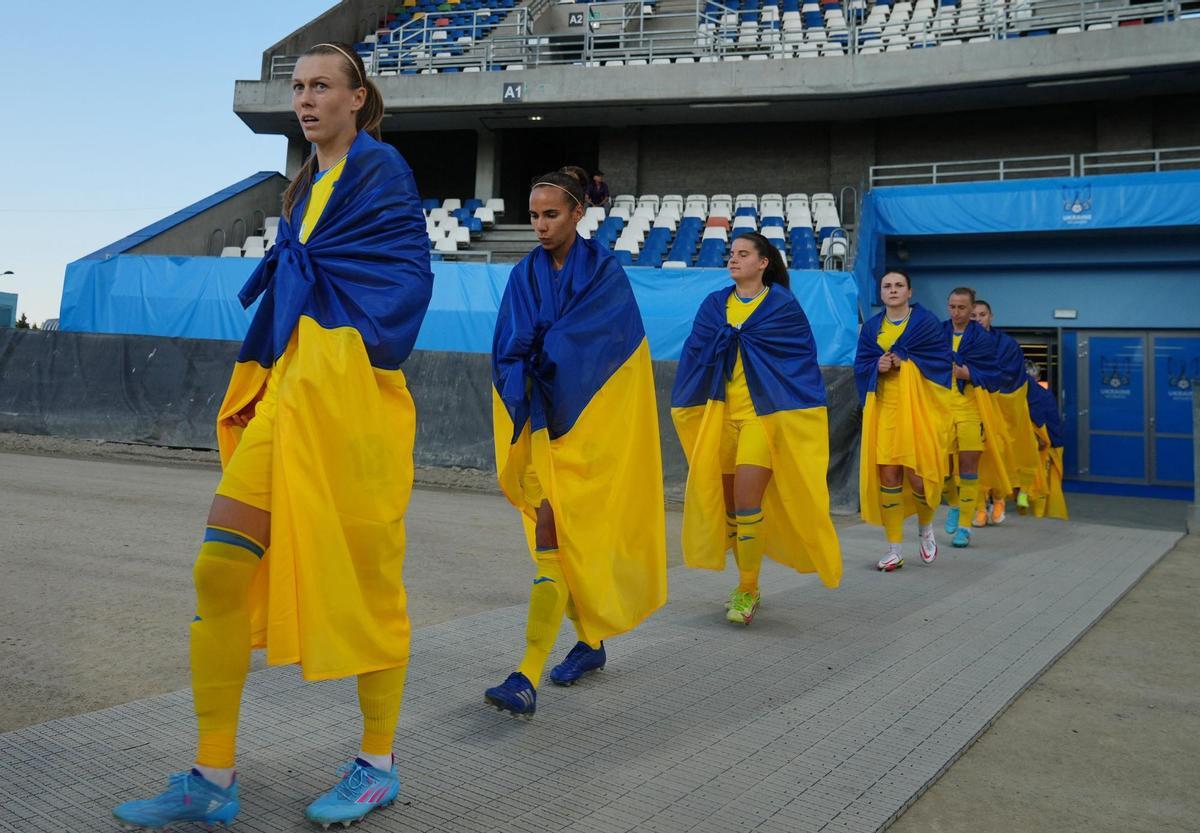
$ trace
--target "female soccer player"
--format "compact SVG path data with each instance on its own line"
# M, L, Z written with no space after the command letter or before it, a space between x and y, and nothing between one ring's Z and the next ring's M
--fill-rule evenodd
M902 567L903 519L917 513L919 524L919 550L923 563L932 564L939 553L932 523L948 468L951 423L950 390L953 359L939 319L923 307L911 302L912 284L909 275L898 270L889 270L880 279L880 294L885 310L862 325L855 364L855 375L864 409L860 461L860 511L865 522L884 526L889 547L876 566L887 573Z
M672 399L672 415L690 466L684 504L683 553L688 566L724 570L727 550L733 548L740 581L729 596L726 620L748 626L760 606L759 574L764 553L802 572L817 572L826 587L838 587L842 571L840 547L829 513L827 474L829 452L826 398L814 340L805 313L789 290L789 277L780 254L765 237L751 232L733 240L728 267L734 286L717 290L703 301L679 361Z
M979 491L981 461L986 450L995 464L992 469L1003 469L1003 460L999 457L997 445L1004 441L1000 427L1003 423L990 398L990 392L998 389L1001 380L996 358L996 349L990 334L971 318L976 291L966 286L951 290L947 303L950 318L942 325L952 352L954 382L950 398L953 421L952 447L955 474L947 479L944 489L949 507L945 524L945 531L952 536L952 546L960 548L970 546L971 532L966 524L974 522Z
M349 823L394 800L400 787L391 750L408 662L410 630L402 574L405 540L404 516L413 480L414 405L400 367L411 351L431 295L428 243L413 173L396 150L378 139L384 104L356 54L347 45L323 43L304 52L293 73L293 108L304 136L317 147L286 192L277 241L241 291L244 305L260 299L217 419L223 469L194 571L198 605L191 629L192 684L199 729L198 753L192 770L172 775L167 791L153 799L124 803L113 811L119 821L134 827L161 827L175 822L230 823L240 808L234 766L239 706L252 647L266 647L270 664L300 663L305 679L318 680L356 675L364 729L359 753L343 767L341 783L307 807L307 818L320 824Z
M1039 383L1040 369L1032 363L1027 366L1030 381L1027 386L1028 407L1031 420L1035 428L1046 486L1045 493L1036 497L1032 507L1037 517L1050 517L1068 520L1067 506L1062 486L1063 472L1063 434L1062 421L1055 395Z
M557 685L569 685L606 664L604 639L630 630L666 601L665 514L657 416L649 350L641 318L626 273L608 250L577 235L576 227L584 213L586 179L559 170L533 180L529 201L530 219L541 243L513 269L500 306L493 343L493 409L498 478L504 495L522 514L528 543L537 569L530 595L525 654L518 668L500 685L486 690L485 701L514 714L531 717L536 709L538 685L565 612L574 621L578 642L549 676Z

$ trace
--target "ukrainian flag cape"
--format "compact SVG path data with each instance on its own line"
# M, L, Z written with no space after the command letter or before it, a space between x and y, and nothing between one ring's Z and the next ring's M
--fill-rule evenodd
M727 546L720 452L721 435L725 418L725 387L740 351L751 400L765 431L770 449L773 473L763 499L766 555L801 572L816 572L827 587L838 587L843 572L840 546L830 517L827 481L829 442L826 396L810 324L796 299L785 287L774 285L739 330L727 324L726 305L733 287L712 292L702 303L680 357L672 397L672 417L689 464L682 532L684 560L689 567L724 570Z
M411 170L395 149L360 132L350 148L342 175L306 244L297 239L306 204L281 219L277 239L239 295L244 306L260 299L218 416L218 438L223 465L229 463L243 431L229 420L261 392L273 367L279 366L271 477L271 541L253 588L253 645L267 648L270 664L299 662L307 679L336 678L400 665L407 661L410 632L402 576L405 542L404 515L412 487L415 410L400 365L411 351L431 296L432 276L420 200Z
M553 511L565 577L586 639L596 641L630 630L666 601L666 534L659 430L650 355L641 317L627 276L611 253L593 241L576 238L559 273L554 272L549 254L539 247L514 267L500 304L493 343L493 420L499 485L507 498L522 513L529 547L533 553L536 507L527 503L523 483L527 469L532 468Z
M905 467L914 470L924 483L925 503L935 508L940 502L943 483L949 472L949 447L951 435L950 388L952 377L951 354L939 319L920 305L913 303L907 327L889 351L903 359L894 379L889 380L899 401L893 446ZM876 441L880 418L876 393L879 380L878 361L884 354L877 341L884 315L881 311L861 327L855 363L855 375L863 407L863 426L860 457L860 512L864 521L882 526L876 453ZM915 514L918 507L907 479L903 477L903 503L906 515Z
M968 368L971 376L972 393L980 414L984 432L984 451L980 460L979 481L982 488L1000 495L1008 495L1013 489L1008 476L1008 462L1009 442L1008 430L995 395L1005 380L997 359L997 348L992 334L973 320L964 329L957 351L953 347L954 328L952 322L946 321L943 325L945 336L951 348L954 363ZM954 380L959 393L964 391L967 383L963 380ZM951 464L957 466L957 458Z
M1061 420L1055 397L1052 393L1039 385L1031 382L1026 384L1030 417L1041 442L1040 455L1046 480L1046 499L1033 502L1035 514L1067 520L1068 514L1063 487L1063 441Z
M1034 497L1046 494L1046 482L1043 474L1034 427L1029 415L1027 388L1029 380L1025 367L1025 357L1018 343L1011 336L994 327L992 331L997 347L997 357L1003 379L998 395L998 402L1008 430L1011 452L1008 456L1009 478L1014 488L1024 483Z

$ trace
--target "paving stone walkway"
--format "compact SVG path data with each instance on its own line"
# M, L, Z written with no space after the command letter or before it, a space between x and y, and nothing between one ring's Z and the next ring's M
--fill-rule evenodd
M482 690L502 680L518 661L524 633L524 607L496 610L417 631L397 746L403 787L400 802L369 817L363 831L529 832L690 831L788 833L882 830L922 793L1036 677L1090 627L1177 541L1178 534L1012 517L1006 527L977 531L974 547L960 552L945 545L935 566L923 567L909 542L906 568L885 576L872 568L882 549L881 531L860 526L841 531L847 574L838 592L769 563L764 573L764 604L753 626L742 628L724 622L722 604L735 577L679 568L671 571L671 603L636 632L609 642L609 669L569 689L543 685L536 718L526 723L484 707ZM182 691L0 735L0 832L112 831L111 805L159 791L167 772L186 767L194 750L190 692ZM250 675L240 738L241 813L233 830L261 833L312 829L302 818L305 803L332 783L333 771L357 748L358 714L353 680L306 685L293 668L275 668ZM565 628L554 656L565 653L572 641Z

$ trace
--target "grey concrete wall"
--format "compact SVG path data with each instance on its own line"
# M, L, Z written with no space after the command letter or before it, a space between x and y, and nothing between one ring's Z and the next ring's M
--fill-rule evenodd
M639 132L639 191L643 193L728 193L801 192L824 191L829 187L829 126L798 123L759 123L748 121L738 125L679 125L642 128Z
M639 187L639 166L638 139L637 130L608 128L601 134L598 144L598 168L605 173L605 177L612 194L627 193Z
M213 207L129 250L129 254L176 255L202 256L220 254L220 248L213 239L215 231L224 231L223 245L240 245L246 235L258 233L257 225L261 225L261 219L256 219L258 211L262 217L280 215L283 193L289 182L281 175L277 175Z
M1093 152L1096 148L1096 107L1089 102L1033 108L1019 108L886 119L876 123L876 164L884 165L955 160L981 159Z
M1200 95L1183 95L1169 98L1155 99L1154 104L1154 146L1158 148L1200 146Z

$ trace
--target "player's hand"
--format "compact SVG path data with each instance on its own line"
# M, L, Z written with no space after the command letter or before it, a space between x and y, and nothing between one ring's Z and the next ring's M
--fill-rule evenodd
M897 366L896 363L896 358L893 354L889 352L880 357L878 364L878 370L882 373L888 372Z
M249 403L236 413L229 418L229 421L238 426L245 428L253 417L254 417L257 405L261 400L265 392L265 386L255 396Z
M964 366L955 364L953 368L953 374L955 378L965 381L970 382L971 378L969 370Z

